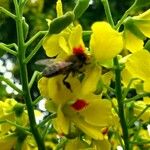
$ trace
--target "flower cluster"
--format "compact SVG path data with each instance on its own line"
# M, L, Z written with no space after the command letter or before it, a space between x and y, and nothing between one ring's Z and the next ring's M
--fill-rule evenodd
M91 145L97 149L110 149L110 144L114 145L114 147L119 143L114 135L110 138L108 135L111 131L116 132L121 135L122 133L120 126L116 101L111 100L109 92L115 94L109 85L114 81L113 69L113 58L120 54L122 51L122 56L118 57L121 66L123 63L122 82L125 89L133 78L138 79L132 82L135 84L127 88L124 93L127 94L131 87L138 91L137 84L143 86L143 92L150 92L149 79L150 81L149 74L150 56L149 52L145 49L143 40L148 37L149 39L149 29L148 31L150 14L149 10L144 13L134 17L127 18L124 22L124 32L119 32L113 29L107 22L101 21L93 23L89 40L89 44L84 44L83 37L83 31L80 24L76 25L72 24L57 34L52 34L47 36L44 41L43 44L44 49L48 57L57 57L54 59L60 63L53 68L57 72L55 76L49 77L42 77L38 83L38 87L42 96L46 98L46 109L51 113L55 113L58 115L51 121L55 129L60 136L73 137L73 139L70 139L65 146L66 149L76 149L74 145L78 144L78 148L86 148ZM146 102L142 100L136 102L132 100L132 107L134 114L131 114L135 117L139 115L142 120L146 121L150 120L149 109ZM62 15L62 8L61 1L58 1L57 6L57 11L59 16ZM69 61L68 66L62 67L59 71L59 66L62 62ZM130 106L126 105L126 110L128 113ZM137 31L131 29L132 25L135 26ZM146 113L140 114L144 108ZM73 58L78 57L77 63ZM84 56L86 60L82 60L83 58L78 56ZM82 140L78 138L82 134ZM125 101L127 95L124 95ZM142 33L143 39L140 38ZM79 61L83 63L79 65Z

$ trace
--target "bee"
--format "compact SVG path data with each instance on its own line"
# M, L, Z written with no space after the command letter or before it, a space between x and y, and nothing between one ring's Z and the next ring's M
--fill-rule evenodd
M71 55L63 61L55 61L55 59L48 59L38 60L35 64L42 65L46 66L42 72L42 76L50 78L51 77L53 77L61 74L65 75L63 79L63 83L66 87L67 88L72 91L71 89L71 85L65 80L68 78L69 74L73 73L71 74L74 76L78 73L82 74L82 69L84 65L87 65L89 60L89 56L87 54L83 53L79 53L77 54Z

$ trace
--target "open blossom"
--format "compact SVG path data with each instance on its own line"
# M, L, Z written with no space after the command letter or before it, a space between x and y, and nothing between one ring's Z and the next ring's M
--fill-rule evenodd
M57 56L57 58L64 59L69 56L72 55L73 55L73 49L81 47L84 51L84 52L86 51L82 38L82 27L79 25L78 25L75 27L71 26L69 29L69 27L64 30L58 34L54 34L47 37L46 38L44 41L43 46L46 52L47 56L52 57Z
M69 129L71 124L74 125L81 130L87 135L95 139L100 139L100 140L104 139L104 136L102 132L104 127L108 127L114 125L114 120L118 121L116 117L112 114L111 107L111 102L107 100L103 99L100 98L99 95L95 95L91 92L87 93L82 93L82 85L77 79L72 77L73 76L69 76L67 81L73 81L69 83L71 83L72 87L72 92L69 90L62 84L63 88L61 88L59 84L48 84L48 88L44 86L43 82L39 81L39 88L41 92L42 95L45 94L50 98L53 100L47 100L46 105L47 110L51 112L56 112L57 116L53 121L54 128L61 134L69 134ZM58 77L47 79L49 80L53 80L53 83L61 83L63 78L63 76L58 76ZM53 87L53 85L54 85L58 88Z
M118 54L120 53L123 48L123 41L121 33L120 33L116 31L106 22L95 22L92 26L92 30L93 32L91 36L90 43L90 47L92 55L93 54L97 61L98 61L102 62L113 58Z
M137 51L142 50L144 46L144 44L143 40L144 36L150 38L150 29L149 31L150 23L150 9L148 9L148 10L137 16L134 16L130 18L132 22L133 27L134 25L133 29L131 29L129 30L125 25L125 29L123 33L125 43L124 41L124 44L125 48L129 50L129 51L133 53ZM125 24L126 26L126 21ZM136 32L134 31L137 30ZM139 37L138 35L139 33Z
M150 70L149 68L150 64L150 53L146 50L141 50L139 51L138 51L129 56L126 63L125 62L125 67L122 73L123 83L129 83L130 80L134 78L138 78L139 80L143 81L143 85L144 91L149 92L150 90L150 83L149 85L150 77L149 78ZM138 81L133 82L136 83L140 81Z

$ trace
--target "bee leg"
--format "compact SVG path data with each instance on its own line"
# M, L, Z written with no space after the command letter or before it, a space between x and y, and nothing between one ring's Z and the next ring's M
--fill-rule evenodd
M68 89L72 92L71 86L69 82L66 81L67 77L68 79L69 74L68 74L64 77L63 82L63 83L66 87Z

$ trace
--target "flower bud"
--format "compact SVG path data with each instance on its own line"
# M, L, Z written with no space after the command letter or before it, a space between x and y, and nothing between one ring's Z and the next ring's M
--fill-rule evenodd
M58 34L59 33L72 23L74 19L74 15L73 12L69 11L71 12L68 12L62 16L55 19L51 21L49 31L49 35L54 34Z
M13 108L14 111L17 117L20 117L22 114L24 110L24 105L20 103L17 103Z
M76 20L77 19L85 12L89 5L89 1L91 0L78 0L78 1L73 11L75 15Z

